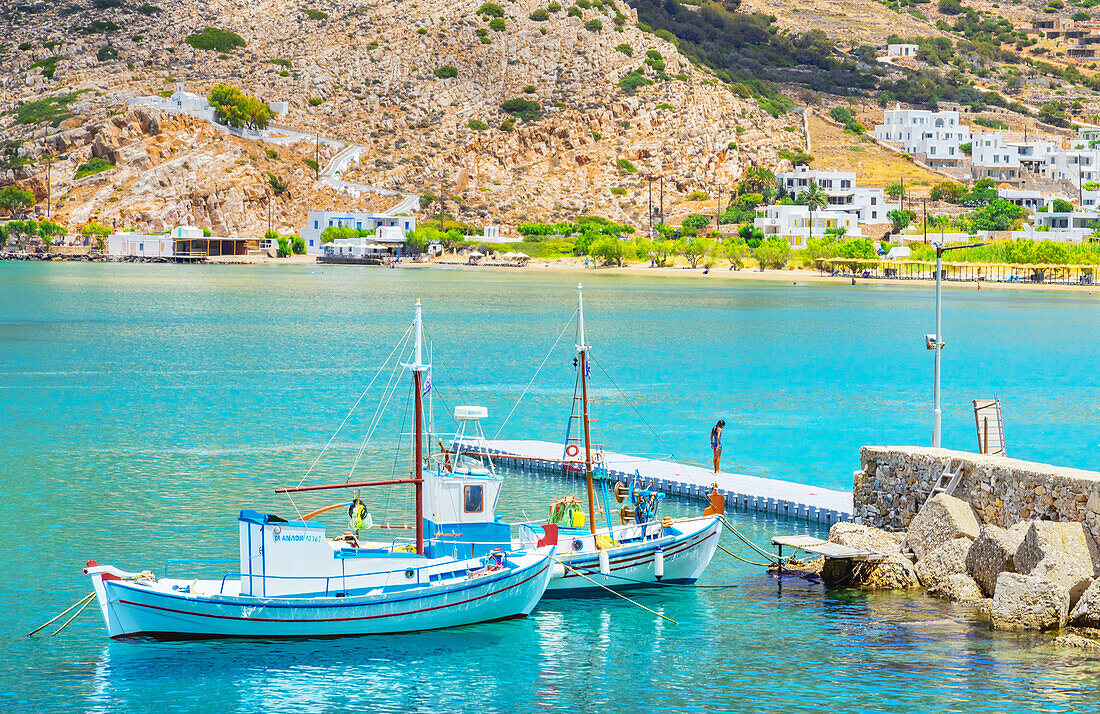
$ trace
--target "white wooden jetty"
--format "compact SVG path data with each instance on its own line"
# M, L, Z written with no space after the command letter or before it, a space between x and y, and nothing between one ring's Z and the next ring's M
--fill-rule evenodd
M780 480L723 472L715 474L709 469L672 462L603 451L601 455L608 477L622 483L638 475L648 481L652 479L657 489L669 494L707 499L712 484L725 496L727 507L766 512L788 517L828 524L851 519L853 511L853 493ZM568 460L569 471L564 470L564 445L550 442L526 440L464 440L461 444L463 451L476 452L487 451L497 463L525 471L553 475L577 472L578 462L574 457Z

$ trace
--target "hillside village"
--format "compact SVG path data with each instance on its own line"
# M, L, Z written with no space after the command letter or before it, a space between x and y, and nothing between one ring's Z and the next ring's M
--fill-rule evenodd
M208 257L280 250L374 258L440 250L458 241L485 246L513 241L540 259L585 254L603 237L601 262L754 261L761 266L819 259L823 250L869 259L932 233L956 239L1048 241L1080 246L1051 254L1064 262L1093 261L1100 154L1095 48L1100 31L1084 7L967 6L955 0L919 4L865 3L858 14L847 4L796 2L777 8L743 2L661 5L607 1L468 3L328 2L298 9L269 1L143 4L121 0L82 0L68 4L32 3L4 11L10 38L1 47L0 202L16 225L4 233L9 249L56 244L107 250L108 235L118 256L145 257L147 242L193 257ZM707 245L654 251L648 243L687 240ZM49 219L48 237L17 220L28 216ZM723 39L712 46L693 41L703 27ZM758 251L760 243L782 239L786 251ZM143 240L175 231L182 244ZM214 103L223 87L239 105ZM857 248L836 245L866 238Z

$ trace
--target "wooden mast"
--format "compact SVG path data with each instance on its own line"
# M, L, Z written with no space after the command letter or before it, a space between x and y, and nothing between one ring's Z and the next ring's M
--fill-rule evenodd
M585 465L587 492L588 499L590 531L594 536L596 532L595 521L594 496L592 470L592 463L589 413L587 393L587 349L584 326L582 285L578 284L579 343L576 348L579 354L584 439L585 451Z
M422 364L422 331L421 308L420 300L417 298L415 313L415 361L410 367L413 372L413 381L415 412L414 466L413 481L415 493L416 511L416 553L424 555L423 532L423 410L422 389L422 373L426 367Z

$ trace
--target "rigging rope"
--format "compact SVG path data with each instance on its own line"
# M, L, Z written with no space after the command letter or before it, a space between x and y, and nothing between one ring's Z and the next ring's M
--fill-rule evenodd
M573 321L577 314L578 310L574 310L573 314L570 317L550 349L547 353L527 385L498 429L493 438L495 440L500 434L507 423L534 382L543 367L546 363Z
M394 354L398 351L413 329L411 324L402 337L394 348L381 365L370 382L360 395L329 440L302 477L297 485L301 486L305 479L307 478L321 458L331 445L342 428L351 416Z

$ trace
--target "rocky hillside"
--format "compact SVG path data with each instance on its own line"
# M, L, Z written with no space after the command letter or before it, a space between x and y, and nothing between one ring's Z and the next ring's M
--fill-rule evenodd
M5 111L0 182L23 181L43 192L46 147L56 156L51 172L54 203L75 223L98 217L136 228L159 228L179 220L239 232L260 232L267 226L266 195L272 174L291 188L274 200L281 225L300 225L309 206L346 207L354 200L319 188L302 160L313 156L313 145L278 150L230 137L196 120L125 108L126 98L170 92L178 81L200 95L219 82L231 83L267 102L286 101L291 109L280 125L364 145L364 157L351 181L405 190L449 194L448 212L474 224L565 218L583 211L644 225L648 174L665 175L666 204L692 189L730 185L750 162L775 167L778 149L799 146L798 117L772 118L752 98L741 98L681 56L673 45L638 27L635 13L623 2L580 0L579 4L526 0L498 4L469 0L308 1L303 7L270 0L214 0L200 5L174 0L142 5L136 0L75 0L24 5L6 12L10 30L0 58L0 111ZM236 32L245 46L198 50L185 40L209 27ZM94 155L113 162L116 168L75 181L76 170ZM364 198L362 203L384 206L393 199Z

